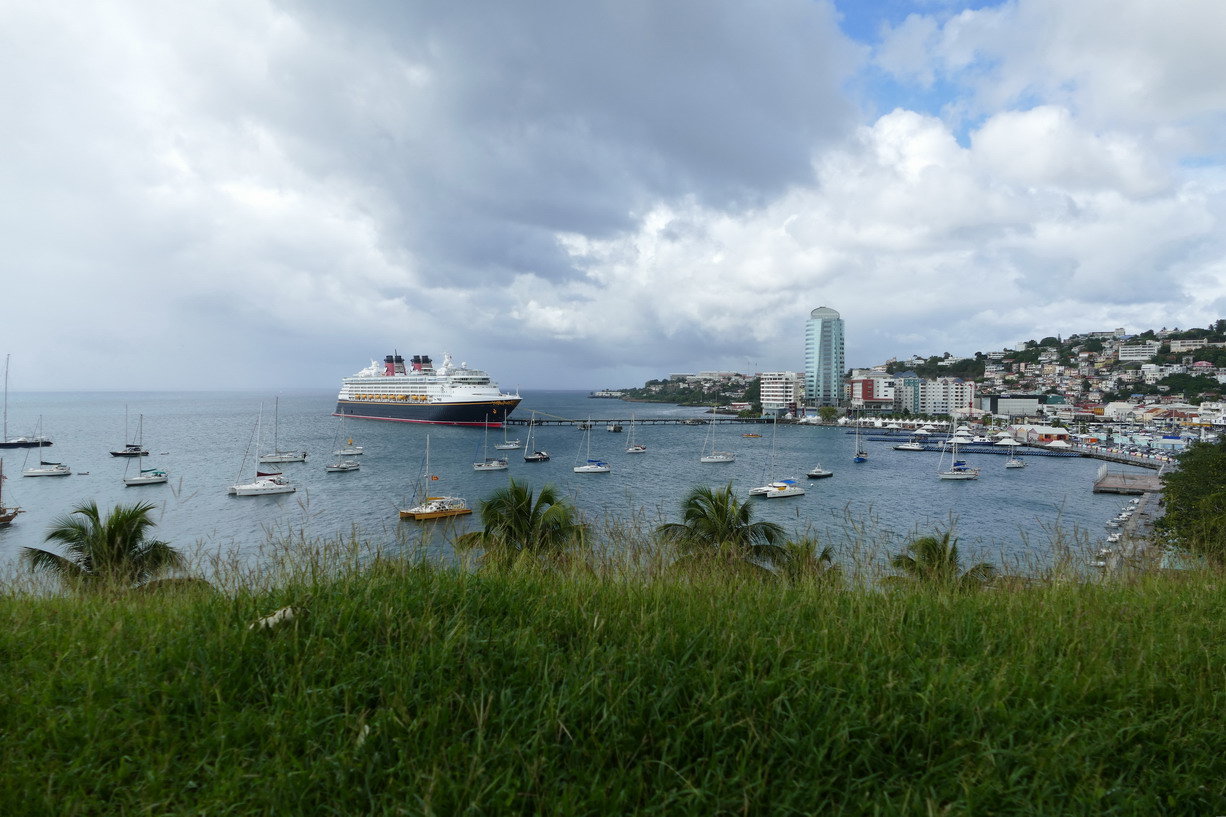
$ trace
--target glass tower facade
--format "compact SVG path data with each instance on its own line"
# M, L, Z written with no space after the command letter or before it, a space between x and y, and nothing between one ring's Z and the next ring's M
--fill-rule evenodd
M838 406L842 396L842 381L845 370L844 357L844 324L838 312L825 306L813 310L806 325L805 368L805 388L807 404L819 406Z

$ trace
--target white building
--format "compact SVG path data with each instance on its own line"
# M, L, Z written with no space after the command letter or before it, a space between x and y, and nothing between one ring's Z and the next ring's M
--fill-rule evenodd
M925 380L921 382L920 393L920 414L943 414L977 412L973 407L975 396L975 384L970 381L965 381L960 378L939 378L935 380Z
M1157 341L1133 341L1119 346L1117 352L1118 360L1122 362L1133 361L1145 362L1156 355L1161 344Z
M803 373L782 371L783 372L765 372L760 375L760 400L764 414L774 414L789 411L795 411L798 406L802 405L805 391L805 379Z

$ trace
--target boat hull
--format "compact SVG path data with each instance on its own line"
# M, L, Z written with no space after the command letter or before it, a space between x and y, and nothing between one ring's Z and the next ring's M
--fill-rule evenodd
M19 438L0 442L0 449L32 448L36 448L40 446L39 440L35 439ZM54 444L49 440L45 440L41 442L41 447L49 447Z
M158 476L127 477L123 479L125 486L135 486L157 484L164 484L168 482L168 475L160 475Z
M453 517L471 514L472 510L462 499L451 497L429 497L421 504L412 508L399 510L399 516L403 519L410 519L418 521Z
M25 477L61 477L71 475L72 471L66 467L41 467L39 468L31 468L23 470L22 475Z
M405 403L389 401L368 401L338 400L334 414L348 418L399 422L500 427L522 400L518 397L511 396L498 399L469 402L437 402Z

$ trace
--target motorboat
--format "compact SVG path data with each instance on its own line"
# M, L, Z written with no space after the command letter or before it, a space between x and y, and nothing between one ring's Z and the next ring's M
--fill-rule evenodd
M355 471L360 469L360 462L353 459L338 459L337 461L325 465L325 471L329 473L334 473Z
M926 447L923 443L913 440L893 446L893 450L904 451L925 451Z
M832 477L835 472L822 468L820 464L815 467L806 473L807 478L812 479L819 479Z
M754 488L749 491L749 496L762 496L768 498L778 498L794 496L799 496L805 494L805 490L795 479L784 479L771 482L762 487Z

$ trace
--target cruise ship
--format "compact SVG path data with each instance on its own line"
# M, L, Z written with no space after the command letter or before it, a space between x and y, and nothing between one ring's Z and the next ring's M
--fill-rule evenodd
M413 355L407 366L401 354L386 355L382 365L373 360L370 366L354 375L343 378L335 414L349 418L409 422L499 427L521 401L520 395L502 393L486 372L469 368L464 364L453 366L450 354L445 356L441 366L435 367L428 355Z

